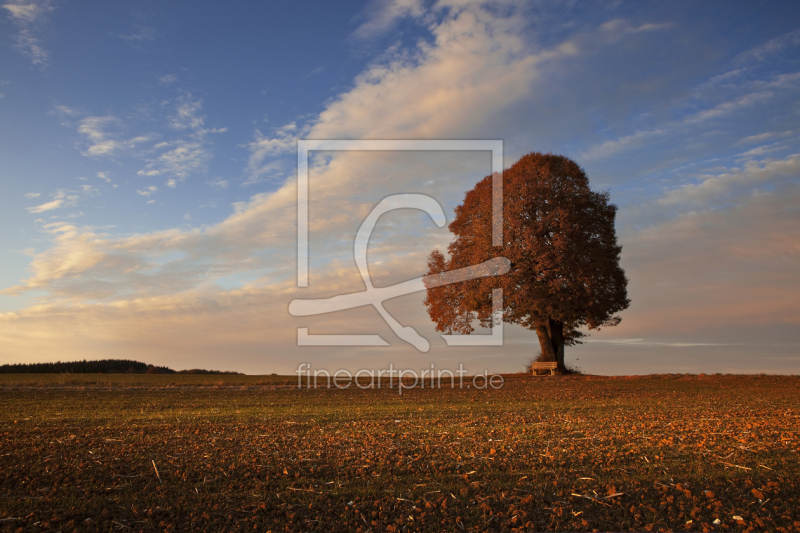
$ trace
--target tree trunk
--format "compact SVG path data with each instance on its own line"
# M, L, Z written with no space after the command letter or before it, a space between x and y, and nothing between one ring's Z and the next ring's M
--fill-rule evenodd
M553 348L553 344L547 323L540 323L535 325L540 344L540 347L543 361L556 361L556 356Z
M554 355L554 360L557 362L559 371L566 371L564 358L565 354L565 341L563 331L563 323L557 320L549 319L549 329Z

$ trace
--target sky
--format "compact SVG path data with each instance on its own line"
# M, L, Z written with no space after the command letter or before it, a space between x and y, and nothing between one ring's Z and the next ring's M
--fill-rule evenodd
M505 169L529 152L550 152L570 157L586 171L594 190L607 190L618 209L616 225L631 303L618 326L590 332L585 344L567 349L567 362L590 374L709 373L800 373L800 3L775 1L629 2L410 0L260 2L235 5L208 1L142 2L5 0L0 15L0 364L123 357L178 369L209 368L257 374L294 372L302 362L316 369L465 368L471 372L516 372L539 351L535 333L506 324L502 346L447 347L425 312L422 291L385 301L387 312L431 342L425 353L399 338L372 306L298 318L289 314L289 302L364 291L353 253L355 235L365 218L382 199L393 194L425 194L438 201L449 223L467 191L493 170L490 151L315 151L309 158L309 285L297 287L297 140L502 140ZM453 236L421 211L406 209L383 214L369 241L368 264L376 288L423 276L431 249L445 249ZM298 327L312 334L379 334L388 346L298 346Z

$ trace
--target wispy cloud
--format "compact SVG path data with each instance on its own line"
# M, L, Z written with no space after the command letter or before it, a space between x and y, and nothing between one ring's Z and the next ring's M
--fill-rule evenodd
M144 189L140 190L137 191L138 194L146 197L150 197L153 194L158 191L158 187L153 185L149 186Z
M220 190L225 189L227 189L229 185L229 181L219 178L217 178L213 180L208 182L207 183L213 187Z
M144 25L138 25L136 31L128 34L117 34L115 36L126 41L131 45L135 47L139 46L144 42L154 41L159 37L160 33L156 27Z
M353 38L361 39L372 38L382 34L401 20L408 17L420 18L426 11L422 0L373 0L358 17L363 21L352 34Z
M789 131L773 132L767 132L759 134L746 137L742 139L736 143L737 145L744 144L758 143L777 137L785 137L794 134L794 131L790 130Z
M283 177L283 162L271 159L274 156L290 152L296 148L297 138L307 135L310 127L305 127L300 133L295 122L292 122L276 129L272 137L266 137L260 130L256 129L254 134L255 140L247 145L250 152L247 171L249 177L245 185L258 183L266 179L277 180Z
M636 26L630 24L628 20L618 18L603 23L599 28L601 32L613 37L620 37L626 34L632 34L655 31L665 30L673 27L672 23L647 23Z
M694 124L729 114L757 103L762 102L772 97L773 93L769 91L760 91L748 94L730 101L721 103L712 108L698 112L686 118L677 124L681 126Z
M595 160L609 157L627 150L643 147L652 147L654 142L668 142L675 139L677 135L697 134L697 127L704 124L721 124L745 113L786 96L797 90L800 83L800 72L782 72L772 64L767 68L767 60L776 61L782 52L800 46L800 28L753 48L734 59L729 70L713 76L695 87L689 98L674 103L668 119L664 120L653 119L649 128L639 125L636 131L594 143L582 151L580 157L587 160ZM601 29L606 33L635 33L641 28L650 30L667 28L660 25L648 25L636 27L621 18L602 24ZM792 61L793 57L786 56L781 64L783 68L796 68ZM742 142L759 141L752 139Z
M75 226L61 222L56 222L44 225L44 230L55 238L55 246L49 250L35 256L31 265L35 275L25 281L25 285L12 287L2 292L6 294L17 294L22 290L31 288L46 287L56 281L65 277L77 275L97 264L105 255L95 249L98 235L85 231L81 231Z
M179 98L174 112L170 118L169 123L170 127L177 130L185 130L189 129L196 130L204 126L205 116L200 114L202 107L202 100L193 100L191 94L186 94Z
M38 206L26 208L31 213L40 213L51 210L56 209L62 206L65 201L61 199L57 199L50 202L45 203Z
M737 56L736 61L738 63L761 62L768 58L786 50L790 50L800 46L800 27L773 39L761 45L747 51Z
M385 62L373 64L356 80L355 87L332 100L321 113L302 126L291 122L268 138L260 133L252 144L248 169L255 175L282 172L270 158L294 149L298 134L322 138L429 138L472 135L500 112L528 97L540 64L576 55L576 48L564 42L534 53L522 37L524 26L513 17L499 18L475 5L443 10L440 22L431 27L435 44L420 43L408 54L391 55ZM291 179L272 192L253 195L248 201L235 203L233 213L222 222L199 229L150 233L126 238L91 236L92 250L106 254L105 259L56 281L50 270L56 262L44 257L34 264L34 276L23 288L52 286L52 291L79 298L92 279L119 280L102 284L109 297L124 303L134 283L140 298L157 291L173 294L195 286L196 281L267 266L264 251L270 251L268 284L293 278L290 256L294 251L296 193ZM401 172L382 154L373 154L376 160L357 155L338 156L315 169L315 183L325 194L323 203L315 204L312 225L315 239L340 240L340 235L372 207L372 196L385 194L387 179L394 186L418 187L418 182L443 173L448 164L418 161ZM148 149L161 155L150 156L142 175L171 174L176 181L190 171L201 171L210 149L207 138L210 132L199 100L186 95L172 103L167 126L180 134L179 141L165 140ZM438 244L440 237L413 235L374 243L381 253L391 255L395 247L405 248L401 260L424 264L424 253L415 251L415 247ZM181 277L145 278L135 277L136 272L162 270L151 257L167 250L183 254ZM109 140L108 128L119 128L111 121L88 123L83 133L93 146ZM67 254L72 245L83 251L86 240L76 238L82 231L59 241L60 254ZM137 188L137 194L151 199L159 188L153 185ZM394 170L378 180L372 169L375 164ZM228 186L228 180L216 179L209 183L220 190ZM331 273L331 282L341 285L342 273ZM403 273L403 266L387 260L385 264ZM359 282L357 271L348 273L355 287ZM353 270L349 263L341 267L342 272ZM178 158L172 168L168 162L173 155ZM354 200L354 190L365 197Z
M637 131L632 134L626 135L615 139L611 139L592 146L588 149L581 153L580 158L588 160L607 157L629 148L639 146L645 141L656 136L663 135L666 131L665 129L655 129L651 130L645 130Z
M534 53L522 37L524 26L511 17L499 18L475 5L443 10L440 22L431 27L435 44L421 43L413 48L411 55L393 55L384 62L371 65L356 81L355 87L332 100L320 114L302 126L289 122L269 138L257 132L247 167L254 175L281 171L269 157L294 149L298 134L322 138L389 138L469 136L503 110L528 96L541 63L575 55L577 49L564 43ZM180 250L190 258L182 264L199 272L241 270L264 264L261 256L266 249L273 250L271 265L285 263L275 258L294 253L295 182L288 181L273 192L256 194L248 201L234 204L234 212L226 220L198 231L176 231L165 234L147 234L128 239L93 237L97 249L132 250L152 252L165 249ZM313 223L316 239L336 234L371 207L369 199L353 200L353 190L366 195L386 193L369 168L362 168L358 153L350 157L339 156L317 170L316 184L326 191L326 201L316 209ZM167 126L182 136L177 140L164 140L147 150L161 154L151 156L141 175L169 174L177 181L191 172L202 171L210 156L210 131L199 100L187 94L172 103ZM108 133L123 129L114 117L90 117L81 130L95 153L114 153L118 145L103 146L109 140L120 143L126 138ZM426 163L386 178L412 186L422 175L417 168L438 174L441 167ZM396 240L393 245L410 248L426 241L417 235L412 240ZM159 190L156 185L138 188L136 193L149 199ZM43 271L36 284L40 288L53 278ZM216 179L210 185L224 189L229 181ZM171 290L179 290L191 276L185 276ZM75 276L95 276L88 271ZM118 294L126 294L121 283ZM84 287L76 278L75 287ZM62 280L58 290L66 290ZM111 262L101 268L112 269ZM424 263L424 257L414 257Z
M156 139L157 135L152 133L138 136L127 139L120 139L120 134L109 130L121 128L122 122L114 116L91 116L81 120L77 131L85 136L89 144L83 155L98 157L111 157L131 150L138 146Z
M739 187L746 187L746 192L750 193L753 187L766 183L773 185L779 184L782 178L796 181L800 175L800 154L794 154L784 159L760 161L751 160L746 163L743 169L735 168L730 171L710 176L699 176L700 182L696 184L686 184L677 189L668 192L657 202L663 205L705 204L710 201L722 199L725 194L729 193Z
M70 194L70 191L64 190L59 190L54 195L52 201L41 204L37 206L27 208L28 212L36 214L52 210L71 205L73 205L78 198L78 196L74 194ZM40 196L37 192L35 196L27 196L31 198Z
M145 176L153 176L165 174L175 176L182 180L192 173L204 171L212 157L212 153L204 138L180 139L157 144L154 148L156 150L169 149L156 157L151 159L145 168L138 171L138 175Z
M67 106L63 105L55 105L55 110L59 113L68 116L75 116L79 115L83 113L83 111L77 108L71 108Z
M131 156L146 162L145 166L136 173L140 176L169 176L173 181L186 179L190 174L204 172L213 155L212 144L209 138L211 134L226 132L226 128L205 128L206 117L202 113L202 100L192 98L191 94L185 93L172 102L166 100L161 107L169 108L169 113L164 119L165 130L161 133L148 132L130 137L125 133L137 124L127 124L114 115L98 116L85 116L79 119L77 130L86 140L84 155L99 158L104 157ZM56 112L67 117L79 117L87 112L63 106L56 106ZM100 172L97 176L111 183L104 173Z
M14 36L15 48L28 58L35 65L41 68L47 67L49 53L44 47L41 35L41 27L47 13L53 10L51 0L24 0L16 3L7 3L1 6L7 10L9 19L16 26L18 33Z
M160 153L157 157L150 156L146 166L137 172L139 176L168 175L183 181L191 174L205 172L209 163L213 156L212 144L209 138L210 134L226 132L226 128L204 128L206 116L201 114L202 108L202 100L193 99L192 95L187 93L177 99L168 120L168 127L184 134L176 140L160 142L154 146L153 150Z
M717 104L708 109L701 110L686 116L682 119L667 122L659 127L648 130L640 130L627 135L597 143L589 147L580 154L581 158L589 160L605 158L631 148L642 146L645 142L657 137L683 130L688 127L697 125L715 119L725 118L739 111L764 102L773 97L774 93L768 90L763 90L743 95L728 101ZM786 82L777 80L779 76L764 85Z
M271 178L267 190L235 204L225 220L195 228L186 224L163 231L109 235L96 228L64 223L42 226L53 245L33 257L30 276L5 293L36 290L46 294L35 307L0 316L0 337L8 353L25 354L35 341L58 347L67 335L86 335L69 349L86 349L83 357L99 352L98 336L135 355L146 338L164 358L169 351L193 354L223 346L227 353L269 343L283 354L295 346L296 323L286 314L285 304L294 297L296 190L286 162L298 138L477 138L487 132L509 132L507 138L529 139L508 124L507 115L528 107L560 68L585 60L591 40L577 35L538 48L529 30L513 13L514 5L484 8L477 2L442 2L429 9L415 2L375 3L375 14L357 30L357 37L368 37L401 21L415 20L426 37L408 48L398 45L366 68L349 89L329 100L318 115L297 118L280 128L258 131L245 147L250 157L244 169L250 184ZM628 314L612 342L635 345L710 346L713 342L669 342L657 332L702 330L707 324L746 323L755 314L766 322L800 323L797 310L800 245L796 205L800 198L791 178L797 163L790 158L755 161L771 150L768 136L751 135L740 155L753 160L698 171L689 187L668 182L660 205L651 194L647 208L668 211L676 205L694 210L657 226L625 235L623 259L630 275L636 313ZM314 271L312 292L364 290L351 259L352 235L376 201L395 190L419 190L434 195L463 189L487 160L459 155L458 165L431 154L424 160L406 161L393 154L334 154L312 162L311 237L315 260L324 267ZM130 193L148 203L192 174L205 172L213 154L212 132L201 99L186 93L157 107L162 115L147 118L148 142L130 143L144 127L127 118L63 114L81 124L84 153L97 157L124 154L138 158L141 177L158 176L158 186L143 178ZM709 124L721 130L724 118L767 102L782 89L773 83L792 87L792 77L754 79L731 73L732 94L674 103L667 120L638 123L587 148L588 156L600 158ZM401 224L388 213L370 246L370 267L381 282L424 270L426 252L451 238L415 220ZM598 47L624 36L638 42L673 28L618 20L599 30L594 23L590 35L608 34ZM419 298L398 306L412 324L430 328ZM354 316L320 318L320 331L344 331ZM216 189L227 189L233 181L204 178L204 183ZM714 205L725 194L735 194L734 207ZM776 122L749 133L792 129ZM571 105L587 92L564 90ZM222 202L238 190L222 193L206 190ZM508 328L509 339L531 334ZM91 334L70 325L92 323ZM421 230L404 236L410 226Z
M249 162L251 171L256 171L261 162L268 156L291 151L295 149L299 131L296 122L292 122L276 129L272 137L267 137L258 129L255 130L255 141L247 145L251 153Z

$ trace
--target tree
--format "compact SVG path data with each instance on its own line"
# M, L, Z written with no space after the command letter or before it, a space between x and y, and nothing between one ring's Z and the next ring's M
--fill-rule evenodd
M621 319L614 314L628 307L627 278L619 263L621 248L617 243L614 223L617 207L609 202L609 192L592 192L586 174L576 163L566 157L550 154L530 153L503 173L503 246L492 246L492 176L487 176L466 194L464 203L456 208L456 218L448 227L456 238L448 247L449 260L437 249L431 252L428 261L428 276L476 264L495 257L507 257L511 262L511 269L505 275L428 288L425 303L429 314L439 332L469 334L476 319L485 327L491 326L493 319L491 295L494 288L503 288L502 320L537 331L543 361L557 361L560 370L564 371L564 347L580 343L584 334L578 329L584 326L591 330L618 324Z

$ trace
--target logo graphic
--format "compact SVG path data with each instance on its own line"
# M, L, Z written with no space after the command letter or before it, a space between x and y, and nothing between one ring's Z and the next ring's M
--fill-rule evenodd
M365 291L334 296L326 299L294 299L288 309L293 316L308 316L328 313L368 305L373 305L396 335L424 353L430 349L429 342L412 327L402 326L382 307L385 300L435 287L482 277L501 275L510 270L510 261L502 256L477 265L429 276L424 276L388 287L377 288L372 285L367 264L367 246L374 227L382 214L395 209L413 208L425 211L439 227L443 227L446 220L443 210L436 200L424 194L397 194L383 199L364 220L355 238L354 255L356 263L366 287ZM356 151L391 150L427 151L440 150L487 150L492 152L493 215L492 240L494 246L502 245L502 141L468 140L432 140L410 141L382 140L299 140L298 145L298 288L308 287L308 155L311 150L352 150ZM385 346L390 345L378 335L339 335L309 334L307 328L298 328L298 346ZM494 289L492 293L494 324L491 335L441 335L449 346L502 345L502 289Z

